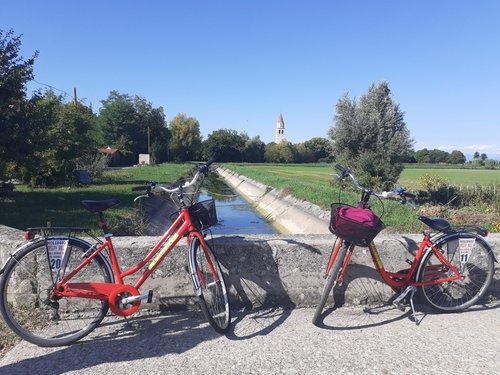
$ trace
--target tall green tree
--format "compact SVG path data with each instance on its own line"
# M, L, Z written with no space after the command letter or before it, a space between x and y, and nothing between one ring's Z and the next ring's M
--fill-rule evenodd
M314 158L314 161L318 161L326 159L330 156L330 150L331 146L329 141L325 138L319 137L316 137L304 142L304 147L312 153Z
M26 84L33 79L33 66L38 54L36 50L30 58L25 59L20 55L21 43L21 36L16 36L13 30L6 31L0 30L0 179L3 179L12 177L8 171L7 165L12 164L11 170L16 168L16 164L25 157L24 150L27 146L25 135L27 131L27 121L26 112L28 104L26 97Z
M277 144L273 142L266 144L264 158L266 162L271 163L293 163L295 159L295 150L293 146L290 142L281 142Z
M450 155L447 161L448 163L453 164L463 164L466 162L466 158L464 154L461 151L457 150L453 150Z
M31 137L32 143L32 151L23 171L23 179L34 186L54 186L71 183L74 171L80 160L96 153L96 149L102 140L102 135L95 115L89 107L79 104L63 103L61 97L56 96L52 93L48 93L43 96L32 100L33 106L30 112L34 137Z
M242 161L243 157L243 152L245 145L245 141L243 137L234 130L226 129L220 129L211 133L203 143L203 155L205 159L213 158L217 161L221 162Z
M169 129L171 133L170 154L172 159L176 161L184 161L197 160L201 155L201 149L202 139L200 129L200 125L197 119L192 117L188 117L182 113L175 116L169 124Z
M116 91L111 91L107 99L103 100L99 115L99 121L104 133L104 142L103 146L111 146L117 148L123 153L127 155L130 163L137 163L138 154L144 153L148 153L148 148L153 157L157 162L166 161L168 157L168 146L170 135L165 119L164 111L162 107L154 108L150 102L139 96L131 96L127 94L122 94Z
M383 81L377 85L371 84L367 94L360 97L359 101L349 98L347 94L342 97L337 104L334 119L334 125L329 131L329 136L332 140L333 152L336 161L349 167L358 175L362 183L371 187L381 187L387 183L395 183L403 169L402 162L414 145L404 121L404 113L400 110L399 105L392 100L391 93L387 82Z
M243 152L243 161L251 163L260 163L264 161L264 156L266 144L259 138L261 137L257 136L252 138L246 137L245 140L245 144Z

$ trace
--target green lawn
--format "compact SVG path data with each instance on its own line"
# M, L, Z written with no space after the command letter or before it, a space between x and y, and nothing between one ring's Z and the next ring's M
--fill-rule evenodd
M448 181L450 185L467 185L472 186L476 184L483 185L500 185L500 170L476 169L463 169L441 168L440 169L430 168L419 169L415 168L405 168L399 179L400 184L406 187L416 189L421 189L422 187L419 182L421 177L426 174L443 178Z
M338 196L338 188L331 175L334 171L333 165L321 164L261 164L225 163L225 167L262 183L285 191L300 199L312 202L327 210L329 209L331 203L339 201L353 205L359 198L359 194L343 192L341 197ZM438 175L445 178L450 178L450 183L465 184L473 185L478 184L500 183L500 170L438 169L412 169L406 168L400 178L400 184L404 186L409 190L422 188L419 183L420 176L426 173ZM409 205L403 206L397 202L385 200L383 204L384 215L382 220L393 230L399 232L419 232L424 226L419 222L415 208ZM372 200L372 208L379 214L383 211L379 202ZM489 227L492 223L484 223Z
M17 186L13 196L0 198L0 223L14 228L23 229L30 227L51 225L52 226L83 226L97 229L97 215L89 212L81 207L80 201L86 199L96 200L114 198L119 198L122 204L106 211L106 217L112 226L119 218L129 214L134 210L133 200L139 193L130 191L133 186L141 185L145 182L153 180L159 181L166 186L193 169L193 164L163 164L159 166L151 166L135 167L122 170L105 172L104 176L87 187L66 187L50 189L30 188L23 185Z

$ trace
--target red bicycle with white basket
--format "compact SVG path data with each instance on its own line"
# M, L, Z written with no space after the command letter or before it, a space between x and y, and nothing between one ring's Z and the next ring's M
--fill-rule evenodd
M152 290L142 294L138 291L142 285L176 245L182 237L187 236L189 251L189 271L200 306L209 323L217 332L224 333L229 329L231 317L228 293L220 265L210 246L205 240L205 230L217 223L214 200L203 201L190 206L184 203L184 190L197 183L199 178L207 175L212 160L197 169L192 180L174 188L166 188L155 182L132 189L147 192L135 199L151 196L154 189L177 195L180 206L178 216L156 244L139 263L127 270L121 271L103 212L120 203L117 199L98 201L82 200L83 207L99 215L99 225L104 231L104 241L97 239L93 245L85 240L72 236L71 233L88 232L87 228L33 228L27 231L27 237L30 241L12 254L0 271L0 310L8 326L23 339L40 346L55 346L68 345L86 336L98 326L106 315L109 309L118 316L129 316L137 311L142 300L152 301ZM124 283L124 278L142 271L133 284ZM71 232L67 235L52 235L57 229Z
M313 318L313 324L318 325L321 321L324 307L333 289L341 284L356 246L368 247L375 267L384 282L401 293L392 303L401 308L404 298L409 297L414 320L418 324L413 298L417 291L426 303L440 311L449 312L462 311L479 301L487 292L493 278L495 257L490 247L483 237L487 236L487 230L474 226L452 227L449 222L443 219L433 219L422 216L418 218L429 227L424 232L424 237L413 260L409 261L410 268L396 273L385 270L381 259L373 240L385 226L379 218L370 208L368 203L372 195L378 199L395 197L405 204L407 199L415 199L414 195L406 192L401 187L396 191L378 193L365 188L360 185L351 171L337 164L336 169L340 172L338 176L340 180L349 177L362 194L357 208L342 204L332 204L330 227L330 231L337 236L324 276L326 282L321 299Z

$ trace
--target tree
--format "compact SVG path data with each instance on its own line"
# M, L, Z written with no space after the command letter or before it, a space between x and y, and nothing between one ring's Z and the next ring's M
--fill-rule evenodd
M480 157L480 156L479 152L476 151L473 156L473 159L479 159Z
M448 163L453 164L463 164L466 162L466 158L464 154L461 151L457 150L453 150L450 155L447 161Z
M0 179L13 177L7 174L8 164L17 165L20 159L23 159L25 155L20 150L26 143L25 135L27 131L27 127L26 108L29 104L26 99L26 84L33 79L33 66L38 54L37 50L29 59L24 59L20 56L21 42L21 36L15 36L13 30L6 31L0 30Z
M101 101L102 105L99 117L99 121L104 133L104 146L112 146L119 149L123 153L129 156L128 163L137 163L138 154L151 152L153 159L158 162L165 161L168 159L168 145L170 137L170 133L166 124L164 112L162 107L153 108L152 104L145 99L139 96L131 96L127 94L121 94L116 91L111 91L107 99Z
M293 145L289 142L284 141L277 144L273 142L266 145L265 150L264 156L264 160L269 163L294 163L294 150Z
M202 147L203 151L203 155L205 159L213 158L217 161L223 162L238 161L242 161L243 157L243 152L245 145L245 141L241 135L234 130L224 129L220 129L209 134L207 140L204 141Z
M306 146L305 142L297 144L294 145L294 161L297 163L311 163L317 161L317 160L313 152L307 147Z
M337 104L334 118L335 124L329 131L329 135L333 142L333 155L336 161L353 169L363 184L373 187L380 187L385 183L395 183L403 169L402 162L407 154L411 151L413 142L404 121L404 114L392 99L390 90L387 82L381 82L377 87L373 83L366 94L362 96L358 101L351 99L345 94Z
M480 158L483 162L488 158L487 154L485 153L481 153Z
M97 147L102 140L102 135L98 126L96 117L90 108L80 104L75 105L71 103L63 104L59 98L49 95L39 102L39 114L47 111L50 117L46 119L47 126L39 136L40 147L36 147L32 156L31 165L24 175L24 180L35 186L55 186L71 182L75 170L80 160L90 155L95 155Z
M170 152L173 159L177 161L182 161L197 160L201 153L201 147L202 141L199 122L196 118L188 117L184 114L178 114L171 120L169 127L171 134Z
M264 161L264 156L266 144L257 136L251 139L247 137L243 139L245 139L245 145L243 151L243 159L245 162L256 163L260 163Z
M492 169L498 167L500 164L500 162L493 159L487 159L485 160L484 161L484 166L489 169Z
M313 155L314 161L319 161L322 159L327 159L330 155L330 149L331 145L328 139L320 137L315 137L303 143L305 148L310 151Z

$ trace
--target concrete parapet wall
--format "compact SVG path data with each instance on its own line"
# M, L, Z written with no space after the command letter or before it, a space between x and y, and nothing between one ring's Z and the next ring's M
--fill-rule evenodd
M223 266L229 285L233 306L251 308L263 306L315 306L319 300L324 284L322 276L335 238L331 235L226 235L214 237L215 250ZM181 307L192 302L193 290L187 270L188 258L186 241L182 240L178 247L168 257L141 289L141 293L150 289L154 291L154 305L143 304L144 307L163 309ZM356 248L341 291L342 297L347 303L356 304L380 303L388 301L394 294L392 290L382 282L375 269L367 248ZM417 250L421 235L386 235L382 233L375 241L383 262L386 269L392 271L408 268L406 260L413 258L412 253ZM114 237L113 241L123 269L131 266L140 260L155 243L157 237ZM0 259L3 263L18 245L23 243L23 232L0 226ZM498 299L500 296L500 271L497 263L495 278L490 290L490 297ZM500 234L494 234L486 237L497 258L500 259ZM130 277L124 280L128 283L133 283L134 279Z

